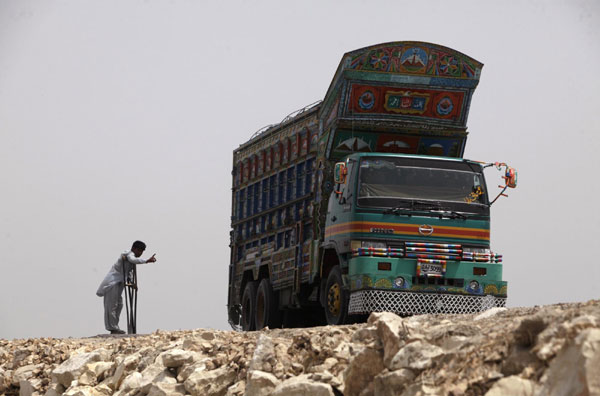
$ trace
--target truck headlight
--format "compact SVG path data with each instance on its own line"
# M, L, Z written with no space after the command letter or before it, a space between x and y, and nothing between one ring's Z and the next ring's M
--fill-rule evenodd
M405 279L402 277L397 277L394 281L394 286L397 288L403 288L405 285Z
M489 255L491 252L489 248L467 247L463 246L462 251L463 249L463 253L471 254L476 253L474 254Z
M351 248L352 250L356 250L360 248L366 249L367 248L373 248L386 249L388 245L384 242L370 241L366 241L352 240L351 243Z

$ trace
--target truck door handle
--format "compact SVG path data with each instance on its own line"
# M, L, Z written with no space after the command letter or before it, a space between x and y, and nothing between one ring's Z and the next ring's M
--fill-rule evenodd
M337 219L336 215L335 217L334 215L331 219L332 222L335 222Z

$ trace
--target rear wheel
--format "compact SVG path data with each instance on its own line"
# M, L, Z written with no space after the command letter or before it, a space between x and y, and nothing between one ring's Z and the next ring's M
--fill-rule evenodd
M259 330L267 326L270 328L275 328L280 327L281 323L278 302L270 284L269 279L266 278L261 280L256 293L255 320L256 329Z
M256 282L250 280L246 285L243 292L241 304L242 304L242 311L241 320L242 330L246 331L250 331L255 330L255 323L254 319L255 315L256 289Z
M333 267L328 276L325 291L325 316L329 325L340 325L346 323L348 318L348 296L347 291L343 289L343 286L340 267L338 266Z

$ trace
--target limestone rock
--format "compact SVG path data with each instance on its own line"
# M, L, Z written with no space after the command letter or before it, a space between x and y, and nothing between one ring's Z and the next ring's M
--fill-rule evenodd
M317 382L310 380L307 374L304 374L299 376L287 379L277 386L271 394L271 396L303 396L307 395L316 396L335 396L330 385Z
M544 375L541 381L542 385L538 394L541 395L549 394L558 396L579 395L600 395L600 329L594 328L585 330L578 335L573 342L566 345L552 361L548 370Z
M186 365L180 368L180 370L177 376L177 381L184 382L192 373L198 369L203 370L207 370L207 368L211 360L206 358L192 364Z
M109 362L99 361L101 362L96 362L86 365L86 372L89 370L96 378L96 379L100 381L104 379L105 377L115 366L114 362Z
M382 354L378 351L369 347L365 347L352 359L348 367L344 373L344 392L345 396L357 396L366 388L371 385L372 387L373 378L384 369Z
M254 371L249 372L246 386L245 395L248 396L267 396L271 394L271 393L281 381L276 378L273 374L268 373L257 370L252 370Z
M399 369L391 372L386 370L374 378L374 394L378 396L393 396L401 394L409 383L415 378L415 374L411 370L405 369Z
M147 395L150 396L183 396L186 394L186 390L183 384L176 384L160 382L152 385Z
M193 361L193 355L190 351L186 351L181 349L172 349L166 351L162 353L157 357L157 361L161 361L164 366L171 368L176 368Z
M48 388L45 394L45 396L58 396L62 395L65 391L65 388L61 385L57 383L52 383Z
M38 379L28 379L24 380L19 381L19 396L31 396L35 393L33 392L37 392L41 389L42 380Z
M274 361L275 353L273 342L269 336L265 334L261 334L259 338L250 363L249 371L256 370L271 372Z
M177 383L177 381L172 373L167 369L163 366L158 364L154 364L149 366L140 373L141 377L139 381L139 388L142 393L148 393L152 385L153 384L164 383L173 384Z
M506 311L508 309L504 307L494 307L482 312L476 316L473 320L477 321L490 318L497 315L502 312Z
M43 364L39 364L35 365L28 365L20 367L12 372L12 385L18 385L21 381L25 381L38 374L43 370Z
M95 386L94 389L99 395L107 396L111 396L113 393L112 388L111 390L108 386L100 384L102 385Z
M390 368L391 361L398 351L404 344L403 338L405 337L406 333L402 318L392 313L372 313L369 318L369 323L377 327L377 333L383 345L384 351L383 361L386 367Z
M90 386L75 386L77 387L72 387L66 390L63 394L63 396L104 396L103 394L94 388Z
M52 376L57 382L66 387L69 387L72 381L77 378L85 368L87 364L101 360L103 355L100 351L95 351L91 352L77 354L71 357L55 369L52 372Z
M119 389L124 391L135 390L141 388L142 376L142 374L138 372L133 372L124 379Z
M170 394L236 396L271 393L280 394L328 394L362 396L401 394L405 396L415 395L510 394L536 395L600 394L597 377L600 323L600 300L582 303L556 304L551 306L498 309L476 314L454 315L421 315L403 318L390 314L373 314L367 324L285 329L266 329L256 332L238 332L209 330L157 331L148 335L57 339L30 339L0 340L0 395L47 396L71 395L86 396L141 396Z
M246 389L244 380L241 380L232 385L228 388L226 393L225 396L241 396L245 395L245 391Z
M510 376L498 380L484 396L504 396L508 395L513 396L534 396L535 385L532 381L515 376Z
M434 359L444 354L443 349L437 346L418 340L408 344L399 350L397 354L393 358L390 365L390 369L394 370L404 368L416 370L422 370L430 367L433 365Z
M197 369L184 381L185 389L193 396L221 396L225 394L229 386L233 384L236 376L235 372L229 370L225 365L217 369L208 371L201 369Z

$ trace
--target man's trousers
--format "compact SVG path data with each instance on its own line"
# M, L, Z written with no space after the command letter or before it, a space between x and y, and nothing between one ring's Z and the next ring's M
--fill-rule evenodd
M123 283L118 283L106 290L104 297L104 317L105 327L107 331L115 330L119 330L118 324L120 315L123 307L123 302L122 295L124 287Z

